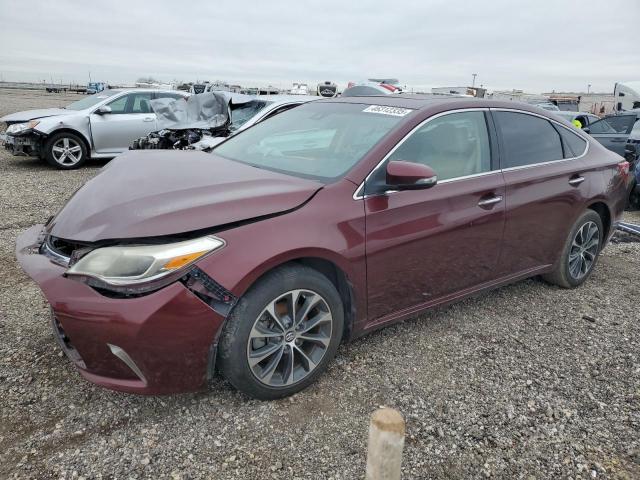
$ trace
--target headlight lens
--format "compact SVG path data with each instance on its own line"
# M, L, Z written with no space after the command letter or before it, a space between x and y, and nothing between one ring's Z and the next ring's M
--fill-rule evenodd
M81 280L93 286L128 293L138 293L153 290L170 283L184 274L186 269L199 259L223 246L225 242L217 237L207 236L201 238L168 244L156 245L118 246L97 248L84 256L67 270L66 275Z
M15 124L8 126L6 133L11 134L18 134L31 129L35 128L40 122L39 120L31 120L30 122Z

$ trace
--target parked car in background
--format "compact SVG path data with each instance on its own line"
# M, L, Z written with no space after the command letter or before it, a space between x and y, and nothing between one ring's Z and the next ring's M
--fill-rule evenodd
M624 209L629 181L628 163L573 126L537 108L523 104L441 96L391 95L318 100L293 108L226 140L209 154L196 151L127 152L116 159L74 194L62 210L44 225L36 225L19 236L16 249L19 262L42 289L52 309L54 332L63 350L87 380L112 389L149 394L197 390L218 370L247 396L270 400L298 392L316 380L333 358L340 343L425 311L536 274L566 289L581 285L591 274Z
M581 124L581 128L587 127L593 123L599 121L601 118L593 114L584 112L562 111L555 111L555 114L563 118L571 123L575 120L579 121Z
M36 156L46 160L50 164L61 169L71 169L80 167L90 158L111 158L126 150L134 139L157 129L155 115L150 106L151 99L164 98L182 99L189 95L183 92L152 89L108 89L61 108L32 110L11 114L0 118L0 122L5 122L7 126L6 132L0 138L5 147L15 155Z
M256 124L288 110L306 103L319 100L319 97L306 95L267 95L269 96L255 97L249 102L236 104L231 107L231 122L229 128L228 136L234 135ZM208 151L223 141L226 137L205 137L199 143L192 145L192 149Z
M598 121L592 123L588 126L582 129L588 133L608 149L622 156L625 154L625 147L629 136L635 124L640 116L640 110L633 112L626 112L621 114L608 116Z
M553 103L549 101L545 101L543 102L530 102L530 104L535 105L535 106L544 110L556 112L560 111L559 107Z
M390 79L370 79L366 81L353 82L349 82L347 88L342 91L341 96L349 97L350 96L367 96L376 95L397 94L402 93L402 88L400 85L398 80L389 78Z
M102 82L89 82L87 85L85 93L89 95L92 95L103 91L107 88L108 88L106 83Z
M625 148L625 159L629 162L633 180L630 190L629 201L629 206L634 209L640 209L640 121L636 121L632 130L629 135Z
M223 141L228 137L282 112L307 102L320 99L316 96L287 95L253 96L224 92L211 92L207 95L215 95L224 96L227 100L228 107L224 114L227 119L224 123L218 123L201 128L195 128L189 120L164 126L162 121L163 113L157 109L161 102L151 102L159 116L159 125L162 129L135 140L131 144L130 150L147 149L183 149L208 151ZM219 111L206 107L206 103L199 102L200 96L192 96L187 103L197 103L203 106L193 117L205 120ZM173 111L166 117L173 122L177 117Z

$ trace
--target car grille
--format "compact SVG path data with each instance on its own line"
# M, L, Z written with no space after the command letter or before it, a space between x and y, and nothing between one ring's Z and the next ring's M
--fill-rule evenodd
M67 267L79 259L78 253L86 253L88 250L86 246L81 244L69 241L54 236L48 235L41 247L40 253L50 258L53 262L62 266Z

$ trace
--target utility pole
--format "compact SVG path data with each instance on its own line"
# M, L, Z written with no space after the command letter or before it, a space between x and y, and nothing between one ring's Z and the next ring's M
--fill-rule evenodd
M472 75L473 77L472 84L472 88L476 87L475 86L475 83L477 75L478 75L477 73L473 73Z
M590 92L591 84L588 84L587 94L591 93Z

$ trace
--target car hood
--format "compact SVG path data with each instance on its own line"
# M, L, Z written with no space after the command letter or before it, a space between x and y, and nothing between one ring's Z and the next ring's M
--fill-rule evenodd
M248 221L294 209L309 200L323 185L318 182L269 171L198 151L150 151L128 151L112 161L95 177L82 186L48 225L48 233L62 239L84 242L174 235Z
M77 113L76 111L59 108L51 108L49 109L41 109L31 110L10 114L0 118L0 122L24 122L35 119L40 118L61 115L68 115L73 113Z

